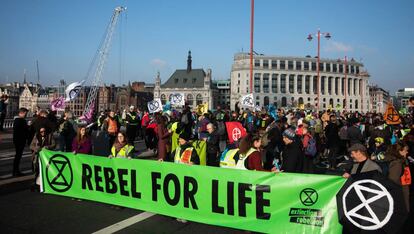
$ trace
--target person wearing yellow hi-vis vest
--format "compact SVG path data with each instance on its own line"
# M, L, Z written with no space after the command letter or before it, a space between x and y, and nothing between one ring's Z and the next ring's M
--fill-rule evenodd
M198 158L197 152L194 148L189 142L190 138L189 134L186 132L184 132L180 134L179 139L179 146L172 153L173 158L174 156L174 162L177 163L192 165L194 164L199 165L200 163L199 156Z
M174 122L171 126L170 131L171 129L171 152L175 151L175 150L178 146L179 145L178 141L179 135L180 135L182 131L179 127L179 122Z
M109 155L109 158L126 158L131 159L134 155L135 151L134 146L130 145L127 141L126 136L123 132L119 132L117 135L117 137L111 149L111 155Z

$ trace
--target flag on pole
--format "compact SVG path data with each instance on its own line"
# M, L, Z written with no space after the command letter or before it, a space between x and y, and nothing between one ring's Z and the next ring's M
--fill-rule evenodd
M62 95L61 97L59 97L55 99L50 103L51 109L53 111L63 111L65 107L65 99Z
M160 99L158 98L157 98L152 101L148 102L147 105L149 113L153 113L163 111L162 103Z
M254 102L253 94L251 93L252 94L248 94L241 97L240 102L240 103L242 107L253 108L255 107Z
M79 94L83 84L86 81L84 80L83 80L79 82L75 82L68 85L65 91L66 95L66 100L64 101L68 102L74 100Z
M246 131L241 124L242 123L236 122L226 122L226 127L229 140L230 145L231 144L243 137L247 135Z

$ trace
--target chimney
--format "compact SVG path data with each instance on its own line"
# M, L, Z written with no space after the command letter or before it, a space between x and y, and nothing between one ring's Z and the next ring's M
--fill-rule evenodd
M188 52L187 67L187 73L191 72L192 68L192 62L191 51Z

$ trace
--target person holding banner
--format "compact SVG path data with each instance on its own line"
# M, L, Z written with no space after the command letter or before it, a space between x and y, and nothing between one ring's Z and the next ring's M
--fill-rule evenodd
M235 168L240 169L249 170L266 171L263 167L263 163L262 163L260 150L261 144L261 137L257 134L248 134L248 135L241 139L241 141L239 147L239 158L236 164Z
M47 133L47 132L45 127L41 127L37 133L35 135L32 141L31 140L30 148L32 151L32 160L33 170L35 174L35 182L32 188L32 190L39 190L40 181L38 181L39 173L39 153L43 148L51 150L55 149L56 146L54 138L52 134Z
M83 126L78 129L77 136L73 139L72 146L72 150L74 154L80 153L87 154L91 154L92 152L92 143L90 137L87 135L86 128L87 127Z
M133 145L128 144L126 134L122 132L117 133L117 137L111 149L111 155L109 155L109 158L126 158L130 159L134 157L135 149Z
M190 143L189 141L190 139L190 135L188 132L184 131L179 136L179 145L172 154L174 157L174 162L183 164L192 165L194 164L199 165L200 163L199 158L196 151Z

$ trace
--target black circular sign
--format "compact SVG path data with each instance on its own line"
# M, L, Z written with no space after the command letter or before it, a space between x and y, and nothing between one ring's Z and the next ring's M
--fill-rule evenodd
M315 204L317 202L318 198L318 194L315 189L309 188L304 188L300 193L300 201L301 201L303 205L307 206L311 206Z
M59 192L64 192L70 189L72 185L73 181L73 173L71 165L69 160L66 156L59 154L55 154L50 158L48 163L46 167L46 175L47 181L49 185L54 191Z

